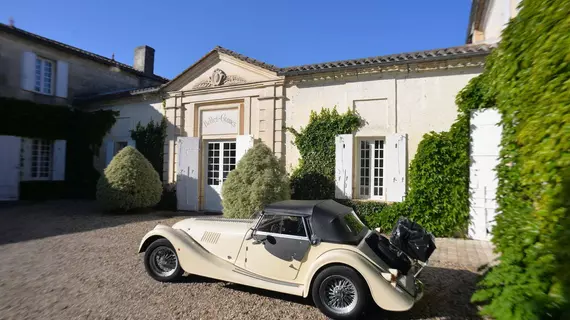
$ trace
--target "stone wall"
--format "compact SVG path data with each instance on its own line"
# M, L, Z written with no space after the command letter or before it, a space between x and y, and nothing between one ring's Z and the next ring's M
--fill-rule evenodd
M66 105L71 103L76 96L99 93L159 84L158 82L120 69L114 66L110 66L47 46L5 33L0 33L0 95L19 99L32 100L39 103L58 104ZM68 99L65 99L23 90L21 88L21 80L22 56L24 51L31 51L42 57L55 61L60 60L69 63Z

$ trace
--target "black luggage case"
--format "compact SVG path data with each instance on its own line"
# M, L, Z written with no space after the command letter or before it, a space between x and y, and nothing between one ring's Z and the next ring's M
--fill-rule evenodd
M436 248L434 236L423 228L418 224L407 219L408 218L401 217L398 221L391 235L390 242L395 246L407 254L410 258L426 262L429 258Z
M367 238L366 241L370 248L391 268L396 269L406 275L411 268L411 262L405 254L399 249L392 245L388 239L380 234L374 233Z

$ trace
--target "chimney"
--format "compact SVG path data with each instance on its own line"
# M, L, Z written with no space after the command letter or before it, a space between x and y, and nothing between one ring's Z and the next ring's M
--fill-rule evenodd
M134 63L133 67L137 70L149 75L154 75L154 58L155 50L151 47L144 45L135 48Z

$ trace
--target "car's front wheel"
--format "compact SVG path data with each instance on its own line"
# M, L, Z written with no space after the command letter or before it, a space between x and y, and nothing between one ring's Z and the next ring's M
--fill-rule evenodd
M368 288L365 282L359 274L354 270L346 266L332 266L319 273L313 282L312 293L313 300L316 306L327 316L333 319L355 319L361 316L365 309L368 301Z
M147 273L153 278L158 281L165 282L171 282L179 280L182 276L184 272L180 265L178 257L173 246L168 240L163 238L156 240L149 245L145 252L144 262Z

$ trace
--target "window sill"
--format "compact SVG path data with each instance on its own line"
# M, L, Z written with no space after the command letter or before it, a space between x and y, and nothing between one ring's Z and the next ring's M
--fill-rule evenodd
M51 177L49 178L23 178L19 181L24 182L39 182L54 181Z
M354 198L349 200L352 200L350 201L367 202L376 202L389 203L384 199L374 199L376 198L368 199L358 198Z
M56 96L54 93L48 94L41 92L39 92L34 90L20 89L25 92L29 92L35 94L43 96L53 97L57 97Z

